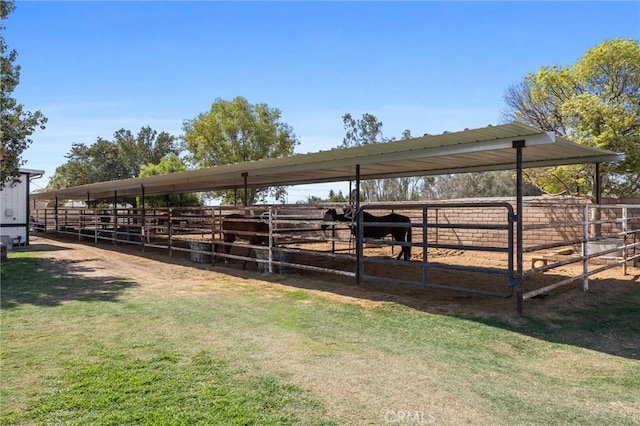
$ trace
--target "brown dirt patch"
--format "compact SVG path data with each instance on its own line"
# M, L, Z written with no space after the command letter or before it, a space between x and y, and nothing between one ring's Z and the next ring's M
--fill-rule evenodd
M33 237L32 248L47 250L48 256L61 264L82 262L82 273L88 276L113 275L117 270L117 275L146 283L145 290L152 291L157 287L167 294L166 281L172 282L169 292L194 291L199 286L206 286L212 271L223 272L233 283L233 289L247 285L246 278L253 278L279 284L293 290L301 288L322 293L326 297L334 298L340 301L372 306L384 302L395 302L418 309L441 314L465 314L513 317L515 312L515 297L505 299L438 289L426 289L416 286L365 280L357 288L352 277L313 271L298 270L293 274L262 274L257 272L255 263L249 263L245 271L240 260L228 265L217 263L213 265L190 262L188 252L175 251L170 259L166 250L147 249L143 254L138 246L113 245L108 242L81 244L71 241ZM525 300L525 314L536 316L551 317L557 309L574 308L591 303L582 290L582 280L551 291L550 296ZM604 301L640 283L640 268L629 266L625 276L621 266L600 273L590 278L590 289ZM490 274L439 270L432 270L429 277L430 281L453 286L467 287L493 291L506 291L506 280L502 277ZM459 250L438 249L429 251L429 261L450 265L505 267L507 263L506 255L483 252L466 252ZM527 291L581 273L582 264L572 264L526 278L524 284ZM405 279L420 280L421 268L383 264L367 263L364 270L367 274L398 277ZM313 265L351 271L355 269L353 261L341 259L325 258L310 255L308 259L296 259L300 263L309 262ZM382 259L394 258L389 248L368 247L365 254ZM417 265L422 253L414 253L412 257ZM525 257L525 265L530 264L530 258ZM190 267L185 269L176 265Z

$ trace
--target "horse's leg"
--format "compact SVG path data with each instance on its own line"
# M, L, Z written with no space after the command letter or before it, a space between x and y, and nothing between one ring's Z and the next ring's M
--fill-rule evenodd
M248 258L251 256L252 252L253 249L249 246L247 255L243 263L243 270L246 270L246 266L248 262ZM249 245L258 245L261 243L260 242L256 240L255 236L249 239ZM256 267L258 270L258 264L256 260ZM256 256L257 258L257 253Z
M403 232L396 232L392 234L395 240L399 242L404 242L411 243L411 228L398 228ZM403 257L406 262L410 260L411 247L409 246L402 245L401 250L395 260L399 260Z
M247 258L251 256L252 247L251 249L249 246L247 254L244 260L242 268L244 270L246 270L246 266L248 262L248 260Z
M391 228L386 228L384 229L389 231L383 236L383 237L390 234L395 242L400 243L400 242L404 242L404 230L401 228L397 228L389 227ZM396 260L401 260L399 259L403 256L405 249L405 247L401 245L401 249L399 253L396 257ZM395 243L392 247L392 249L395 249Z
M400 259L405 253L406 246L401 246L401 250L398 255L397 254L396 260L400 260ZM395 237L394 238L397 242L404 241L404 238L400 239L399 239ZM403 260L407 260L407 259L405 254L405 259Z
M235 234L224 234L224 239L225 243L228 243L224 248L226 254L229 255L231 250L231 245L235 240ZM231 264L231 259L225 256L224 260L225 264Z
M411 243L412 241L412 229L410 225L407 229L407 235L406 242ZM406 247L405 258L406 261L410 260L411 256L411 247L410 245Z
M214 263L215 264L218 258L217 252L218 254L220 251L220 244L218 243L213 243L212 252L212 263Z
M401 249L400 253L396 256L396 260L400 260L401 256L402 257L404 253L404 247L401 247Z

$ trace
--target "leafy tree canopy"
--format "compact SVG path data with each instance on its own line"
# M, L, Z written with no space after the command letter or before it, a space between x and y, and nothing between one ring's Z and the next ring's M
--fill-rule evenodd
M135 137L129 130L122 129L115 132L113 140L107 140L100 137L93 144L73 143L71 149L67 155L68 161L57 168L48 185L48 189L57 189L99 182L139 177L142 166L149 164L158 164L168 153L178 153L177 143L175 137L165 132L159 133L149 127L143 127Z
M424 184L430 179L422 177L402 177L394 178L367 180L362 180L360 198L364 201L411 201L420 200ZM376 143L384 143L395 140L384 137L382 131L383 123L373 115L365 112L360 119L354 119L352 115L348 113L342 116L345 133L341 147L345 148ZM402 135L401 140L412 139L410 130L405 130Z
M637 40L611 39L591 49L572 66L545 66L535 73L527 75L521 83L511 86L504 96L507 107L504 115L507 120L515 119L548 131L552 131L575 142L626 154L625 161L615 164L603 164L603 192L615 196L640 195L640 46ZM550 169L528 171L527 175L538 186L548 193L578 193L585 194L591 190L593 183L593 165L579 166L566 166Z
M363 114L361 119L354 119L350 113L345 113L342 118L346 134L344 135L342 147L351 147L383 142L386 142L390 140L383 136L382 131L383 123L377 119L374 115L367 113Z
M153 196L145 197L145 207L196 207L204 205L201 198L197 193L189 193L185 194L168 194L161 196ZM143 177L168 174L188 170L185 164L175 153L171 152L156 164L148 164L142 167L139 177ZM137 205L141 205L141 200L139 197Z
M133 135L131 131L122 129L118 131L114 134L114 142L118 148L119 152L119 156L122 162L123 173L129 177L136 177L140 176L142 167L146 165L157 165L170 154L176 154L177 160L178 144L175 137L166 132L159 133L147 126L142 128L137 135Z
M251 105L244 97L237 97L231 101L226 101L219 98L212 104L210 111L200 114L195 119L184 121L184 147L190 154L188 158L197 167L210 167L248 161L291 156L299 142L291 126L281 121L281 111L263 103ZM250 189L246 196L246 202L250 205L258 201L264 201L268 195L282 201L286 193L284 187ZM242 197L243 187L238 191L233 190L216 192L211 195L221 199L222 204L236 204Z
M25 110L23 105L11 96L19 83L21 66L14 64L18 53L14 50L9 50L2 35L6 27L0 23L0 59L1 63L0 84L0 131L2 142L0 149L0 190L8 182L20 177L19 168L26 163L21 156L23 152L33 141L29 138L37 128L44 129L47 120L40 111L32 112ZM0 22L5 20L15 7L14 2L0 0Z

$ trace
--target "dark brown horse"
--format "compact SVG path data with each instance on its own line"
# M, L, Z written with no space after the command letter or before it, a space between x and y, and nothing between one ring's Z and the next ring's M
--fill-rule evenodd
M179 226L182 222L181 218L176 216L172 216L170 222L169 219L170 215L168 211L160 211L154 216L156 217L158 226L164 226L162 227L173 226Z
M247 241L249 245L269 245L269 224L264 222L262 218L256 217L245 216L241 214L231 214L224 217L222 221L223 236L225 244L224 249L226 254L229 255L231 250L231 244L238 239ZM243 269L246 268L247 259L243 264ZM229 262L229 258L225 258L225 263Z
M391 234L395 241L411 243L412 239L411 226L400 226L399 223L406 223L411 224L410 218L396 213L392 213L382 216L375 216L367 212L363 211L363 221L365 224L363 228L363 236L366 238L374 238L379 239ZM353 212L350 208L346 208L344 214L338 214L335 209L329 209L325 214L324 221L333 221L350 222L349 226L353 235L358 236L357 226L354 220ZM396 259L399 260L403 255L405 261L410 260L411 246L403 246L400 252ZM389 223L389 226L375 226L371 223ZM326 229L329 225L322 225L321 228Z
M96 212L99 218L100 224L101 229L106 229L111 221L111 215L112 213L108 210L101 210Z

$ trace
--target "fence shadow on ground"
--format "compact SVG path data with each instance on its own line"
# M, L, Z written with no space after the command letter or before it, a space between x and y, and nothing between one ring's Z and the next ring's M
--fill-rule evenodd
M472 312L455 314L460 317L473 320L494 327L498 327L546 341L585 348L600 352L632 359L640 360L640 324L637 319L640 308L640 275L629 275L629 280L609 279L596 280L591 281L589 293L582 291L579 285L556 292L545 298L525 301L525 314L521 317L506 318L505 316L476 315Z
M374 301L391 302L432 314L452 316L515 332L545 341L574 346L632 359L640 359L640 323L637 316L640 311L640 271L624 279L592 278L589 292L582 291L582 281L552 291L549 295L524 301L524 312L522 316L517 315L515 296L504 299L479 295L432 289L426 289L398 284L364 282L360 288L328 275L308 281L282 276L275 278L277 282L294 287L319 290L341 295ZM550 280L557 281L566 277L549 275Z
M218 263L215 267L189 262L187 257L174 259L158 256L157 260L186 264L193 267L212 270L238 277L260 279L300 289L317 290L336 295L378 302L392 302L432 314L453 316L474 321L551 342L575 346L632 359L640 359L640 323L636 320L640 309L640 274L629 275L628 280L592 278L589 292L581 291L582 281L552 291L550 295L526 300L524 304L524 316L517 316L515 296L505 299L443 290L429 289L405 285L365 281L360 287L355 287L353 278L301 271L291 274L266 274L257 272L254 262L249 264L248 270L242 270L240 261L227 265ZM549 282L558 281L566 277L546 273ZM464 274L457 274L464 277L469 278Z
M48 252L52 251L69 250L69 248L55 244L38 242L37 243L33 243L28 246L28 250L31 251L44 251Z
M548 296L525 300L524 305L524 314L518 317L515 296L505 299L443 290L427 289L399 284L365 282L359 287L354 286L353 278L314 274L312 279L309 274L299 273L288 275L250 273L229 267L217 270L231 275L246 277L252 274L258 278L292 287L326 292L331 294L378 302L392 302L431 314L452 316L504 329L545 341L574 346L631 359L640 359L640 323L637 319L640 308L640 274L628 275L628 280L592 278L589 292L581 291L582 281L553 291ZM550 280L559 281L563 276L549 276Z
M395 284L372 282L365 282L359 287L355 286L353 278L321 273L300 271L292 274L268 274L257 272L255 263L250 262L246 270L242 270L242 261L234 261L230 266L220 262L213 265L190 262L189 253L176 253L170 259L164 251L152 250L142 253L137 246L115 246L109 243L103 243L98 246L106 250L112 250L171 264L182 265L204 270L214 271L241 278L252 278L280 284L291 288L321 291L328 294L375 302L391 302L432 314L452 316L474 321L551 342L579 347L631 359L640 359L640 323L636 320L640 307L640 269L634 268L628 279L592 278L589 292L581 291L581 282L554 290L549 296L530 299L524 302L524 316L517 316L515 297L504 299L478 295ZM106 280L101 283L107 287L107 294L90 294L78 296L90 298L112 297L115 301L119 292L134 284L122 280L111 283ZM556 281L564 277L546 273L549 280ZM3 282L3 308L5 302L4 286ZM112 293L109 297L109 287Z

